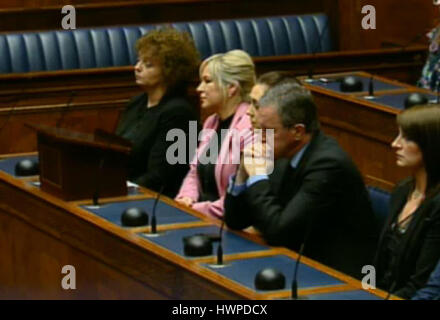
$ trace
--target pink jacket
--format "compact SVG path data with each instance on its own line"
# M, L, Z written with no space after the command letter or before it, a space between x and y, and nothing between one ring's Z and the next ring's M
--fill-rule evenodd
M213 202L208 201L202 202L197 202L199 198L200 185L197 170L197 163L200 155L205 149L219 124L219 116L215 114L208 117L205 121L203 127L204 131L199 144L195 157L190 166L190 170L184 180L176 199L186 197L190 197L194 202L192 208L205 214L205 215L219 218L223 216L223 204L229 181L229 177L237 172L238 166L240 155L232 150L233 130L229 130L228 135L224 138L219 153L219 159L215 166L215 176L218 193L221 198ZM246 144L250 142L252 133L251 129L252 125L249 117L246 113L250 104L245 103L241 103L238 107L230 125L230 129L235 129L235 132L243 132L243 138L240 144L240 153Z

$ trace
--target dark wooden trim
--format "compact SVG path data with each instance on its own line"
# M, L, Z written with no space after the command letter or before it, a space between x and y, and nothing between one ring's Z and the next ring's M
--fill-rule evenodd
M91 1L83 0L70 0L70 4L77 8L77 28L84 28L104 26L133 25L187 21L229 19L267 16L309 14L323 12L329 16L330 28L335 50L376 49L388 46L404 47L416 43L427 44L427 39L417 35L424 35L438 23L438 13L431 1L411 0L326 0L295 1L291 0L276 0L276 4L266 0L126 0ZM56 0L39 0L15 2L13 0L4 0L0 5L0 31L5 32L50 30L61 30L61 11L62 5ZM364 30L360 24L364 15L360 12L364 5L373 5L376 9L376 18L377 30Z
M251 2L244 0L204 0L139 1L126 3L119 0L115 2L92 4L76 4L77 28L83 28L122 25L135 25L189 21L245 18L282 15L315 13L324 11L323 0L300 1L282 0L277 0L277 6L265 0L255 0ZM54 5L50 6L13 8L0 10L0 30L3 32L61 30L61 23L62 17L61 11L62 5Z

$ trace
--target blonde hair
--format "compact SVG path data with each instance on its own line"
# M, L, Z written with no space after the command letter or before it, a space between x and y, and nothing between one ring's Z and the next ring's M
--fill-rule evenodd
M207 67L214 81L220 88L222 90L224 99L227 97L227 85L231 84L233 85L237 85L239 89L239 93L242 101L250 102L249 94L256 80L255 67L251 57L244 50L234 50L220 54L216 54L204 60L199 69L200 77L205 67Z

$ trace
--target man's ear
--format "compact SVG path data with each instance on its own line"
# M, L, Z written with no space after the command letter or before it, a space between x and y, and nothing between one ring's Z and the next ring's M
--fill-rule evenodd
M304 125L302 124L295 124L290 130L291 132L294 136L295 140L299 141L303 139L303 138L306 134L306 129Z

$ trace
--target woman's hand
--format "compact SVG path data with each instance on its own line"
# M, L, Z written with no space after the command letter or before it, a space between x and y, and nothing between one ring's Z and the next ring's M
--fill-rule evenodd
M181 197L183 198L176 199L176 203L177 202L181 204L186 206L191 207L194 202L191 198L187 197Z

